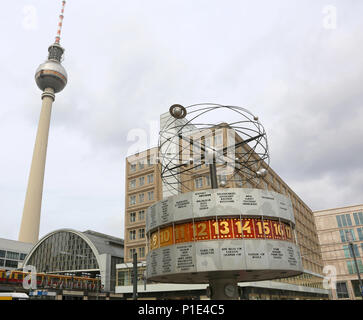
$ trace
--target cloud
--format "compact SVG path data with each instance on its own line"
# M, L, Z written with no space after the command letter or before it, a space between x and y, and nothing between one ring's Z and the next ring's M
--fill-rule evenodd
M93 3L86 7L82 1L67 4L61 41L66 49L64 64L69 76L68 86L56 98L52 112L44 190L41 234L66 226L80 230L92 229L102 232L123 235L124 195L124 161L129 149L134 142L127 139L131 130L140 129L146 131L150 145L155 144L157 135L155 125L160 115L176 102L185 105L204 102L222 103L246 107L259 116L268 134L272 167L310 207L318 209L361 203L362 175L360 160L362 156L362 68L362 22L359 15L363 4L348 0L331 3L337 7L337 28L329 31L323 28L323 1L265 1L255 5L245 1L232 1L223 4L219 1L183 2L148 1L126 2L108 1L107 5ZM3 9L0 24L6 44L0 53L2 78L0 82L3 92L0 113L0 145L4 151L0 160L0 210L6 218L0 228L1 236L17 238L41 101L40 93L33 81L35 69L46 57L47 49L55 34L59 3L34 1L37 15L37 29L24 29L22 7L28 3L8 2Z
M328 208L356 204L362 202L359 192L363 191L363 184L356 181L357 177L363 178L360 157L363 153L363 146L361 142L363 131L361 124L363 120L362 102L363 94L361 90L363 63L359 57L362 52L361 40L363 36L361 30L355 29L348 37L346 32L340 31L319 42L319 46L304 52L303 64L297 71L298 77L291 72L289 76L291 85L285 80L280 91L273 83L272 88L276 89L263 98L271 103L274 116L274 121L267 126L270 127L272 167L284 177L288 177L290 187L298 186L295 191L303 197L312 208Z

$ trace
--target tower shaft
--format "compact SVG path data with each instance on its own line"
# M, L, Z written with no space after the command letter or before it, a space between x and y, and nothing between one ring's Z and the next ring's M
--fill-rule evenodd
M49 130L52 106L55 97L53 88L46 88L42 95L42 106L39 120L38 127L34 149L27 189L19 236L19 241L31 243L37 243L39 235L40 218L42 198L44 176Z

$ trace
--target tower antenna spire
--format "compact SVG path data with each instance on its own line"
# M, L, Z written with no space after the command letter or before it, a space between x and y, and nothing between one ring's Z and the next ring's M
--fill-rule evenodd
M61 33L63 21L64 15L64 10L66 2L67 1L63 0L62 3L61 13L59 17L58 29L57 31L55 43L59 44L60 40Z

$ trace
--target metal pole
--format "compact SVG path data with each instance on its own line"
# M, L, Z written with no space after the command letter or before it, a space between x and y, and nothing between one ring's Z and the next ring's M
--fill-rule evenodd
M218 184L217 177L216 168L215 159L212 160L214 161L210 164L209 165L210 175L211 185L212 189L216 189L218 188Z
M146 275L147 277L146 273L146 269L143 273L144 288L144 291L146 291L147 281Z
M353 242L350 242L349 244L352 252L355 264L358 277L359 283L360 295L361 293L362 299L363 297L363 290L362 281L360 275L359 269L356 257L354 249Z
M133 255L133 300L137 300L137 277L138 279L137 270L137 255L136 251Z

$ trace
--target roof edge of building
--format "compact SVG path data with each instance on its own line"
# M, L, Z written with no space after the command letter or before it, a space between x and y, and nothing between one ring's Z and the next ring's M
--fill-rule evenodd
M338 210L352 208L359 207L363 207L363 204L360 204L356 205L352 205L340 207L333 208L327 209L317 210L313 211L313 213L314 215L320 213L328 212L333 213L334 210Z

